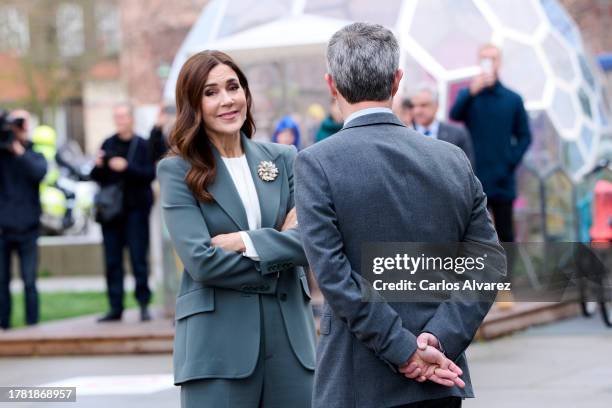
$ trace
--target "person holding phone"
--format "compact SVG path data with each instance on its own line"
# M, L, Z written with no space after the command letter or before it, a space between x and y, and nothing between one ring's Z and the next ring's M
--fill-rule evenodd
M44 178L47 171L47 163L43 155L34 151L32 142L28 139L30 116L28 112L22 109L13 111L10 116L0 111L0 286L0 329L9 329L11 325L11 298L10 287L13 252L19 257L20 273L23 281L25 302L25 320L27 325L36 325L39 320L39 299L36 285L38 262L38 249L37 242L40 226L41 207L39 193L39 184Z
M475 158L475 172L482 184L488 199L488 206L493 216L496 229L501 242L514 242L513 213L513 202L517 195L516 190L515 172L531 142L531 132L529 127L528 118L521 96L501 83L499 77L501 62L501 50L493 44L486 44L480 47L478 55L481 72L474 78L468 87L460 91L450 113L452 119L464 123L471 135ZM511 272L512 253L508 253L508 273Z

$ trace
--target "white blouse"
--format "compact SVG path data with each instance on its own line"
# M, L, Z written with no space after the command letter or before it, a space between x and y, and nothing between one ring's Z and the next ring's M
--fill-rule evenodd
M260 205L257 193L245 154L236 158L231 158L221 157L231 177L239 195L247 216L249 230L253 230L261 228L261 214ZM246 250L243 255L259 262L259 256L248 234L244 231L240 231Z

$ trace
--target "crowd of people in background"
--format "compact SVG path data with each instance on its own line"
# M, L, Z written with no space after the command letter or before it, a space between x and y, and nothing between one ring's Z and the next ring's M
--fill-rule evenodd
M454 123L441 120L437 87L433 84L412 84L413 93L395 98L393 111L406 126L425 137L435 138L458 146L467 156L483 186L499 237L502 242L514 242L513 202L516 197L515 172L531 141L527 115L521 97L500 82L501 51L495 45L487 44L478 49L478 57L481 73L475 76L467 88L460 91L448 115ZM151 318L148 308L152 296L148 281L149 214L154 200L150 184L155 178L155 164L168 153L168 137L175 121L176 110L174 106L162 106L147 140L133 132L133 107L124 103L113 108L113 119L117 132L104 141L97 155L90 177L99 184L101 191L110 186L120 186L117 197L105 192L111 200L121 201L111 219L101 219L109 312L100 318L101 322L120 320L123 312L124 248L128 248L132 270L136 283L135 295L140 307L140 318L145 321ZM37 239L39 235L41 210L38 185L53 173L53 150L47 158L44 149L34 149L29 139L29 113L23 110L12 111L15 141L0 150L0 199L3 204L0 210L0 329L10 327L11 298L9 289L12 252L18 252L21 275L24 282L27 324L38 323L39 308L36 281L38 258ZM296 116L286 115L278 121L271 136L271 142L302 148L303 136ZM343 129L343 118L336 101L331 99L328 112L308 140L319 143ZM53 128L43 127L35 132L40 140L56 139ZM64 222L70 224L70 213Z

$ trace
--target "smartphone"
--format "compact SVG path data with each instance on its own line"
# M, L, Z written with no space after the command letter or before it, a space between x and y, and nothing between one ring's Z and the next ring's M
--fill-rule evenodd
M484 74L492 74L493 72L493 63L492 59L488 58L484 58L480 60L480 66Z

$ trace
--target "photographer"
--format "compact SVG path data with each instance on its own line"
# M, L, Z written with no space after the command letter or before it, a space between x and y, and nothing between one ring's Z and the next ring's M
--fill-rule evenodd
M91 178L99 184L101 189L96 199L96 219L102 226L106 271L106 278L110 307L110 311L97 321L102 322L121 321L123 310L124 284L123 254L124 246L128 247L132 271L136 281L135 296L140 306L140 317L143 322L151 319L148 308L151 296L148 281L149 268L147 261L149 238L149 214L153 202L151 184L155 177L155 168L150 156L146 140L134 134L132 108L128 105L119 105L114 108L113 117L117 132L103 142L96 161L96 165L91 174Z
M38 293L36 287L36 278L38 262L37 239L39 235L39 226L41 211L39 195L39 184L44 177L47 170L47 164L44 156L32 150L32 144L28 139L29 113L19 109L8 115L0 113L0 200L1 204L0 209L0 328L7 330L10 326L11 304L10 286L11 274L11 256L13 251L17 251L25 295L26 324L31 325L36 324L39 319Z

